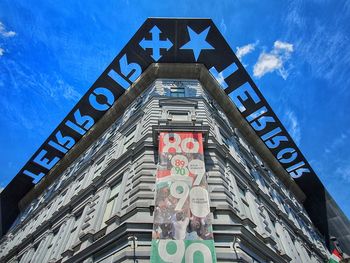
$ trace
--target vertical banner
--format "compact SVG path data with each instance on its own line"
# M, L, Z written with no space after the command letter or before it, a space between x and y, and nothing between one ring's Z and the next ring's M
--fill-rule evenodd
M156 194L152 243L151 262L202 263L212 263L216 262L216 258L212 226L212 216L210 212L208 186L206 179L202 137L202 133L194 132L161 132L159 140L159 163L156 178Z

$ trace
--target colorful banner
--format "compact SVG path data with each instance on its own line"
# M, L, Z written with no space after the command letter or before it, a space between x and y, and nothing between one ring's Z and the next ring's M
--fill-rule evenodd
M159 140L159 161L156 178L156 194L152 243L151 262L213 263L216 262L216 258L212 227L212 217L210 212L208 188L205 173L205 168L202 137L202 133L186 132L161 132Z

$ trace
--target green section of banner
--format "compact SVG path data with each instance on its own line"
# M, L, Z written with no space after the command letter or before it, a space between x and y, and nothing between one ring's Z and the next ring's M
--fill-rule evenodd
M167 263L171 262L182 263L212 263L216 262L216 256L214 242L213 240L175 240L160 239L156 240L152 240L152 244L151 263Z

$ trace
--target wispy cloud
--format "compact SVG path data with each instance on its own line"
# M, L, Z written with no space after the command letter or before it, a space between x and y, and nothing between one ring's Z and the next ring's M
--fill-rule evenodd
M324 151L325 154L330 154L337 150L338 149L343 145L344 145L345 140L349 137L348 136L346 133L341 133L340 136L335 136L335 140L334 138L333 141L329 142L331 143L327 145Z
M289 110L287 110L283 118L283 123L284 123L287 130L297 145L300 145L301 137L301 131L298 119L296 115L293 111Z
M338 166L335 172L337 175L345 181L349 183L350 183L350 164L346 164Z
M60 78L57 82L58 85L60 90L63 90L63 97L67 99L67 100L78 101L82 96L81 94L70 85L66 83L61 79Z
M236 53L237 57L241 60L244 56L250 53L255 50L255 45L256 47L257 43L251 43L246 45L245 45L241 47L236 47Z
M310 69L311 74L316 77L327 80L339 93L347 92L350 82L348 76L350 72L349 67L343 67L350 63L350 46L348 45L350 39L347 28L343 26L348 24L350 5L348 1L344 4L339 3L336 7L329 1L328 6L332 7L328 16L319 15L311 16L305 15L305 10L309 8L308 4L304 1L300 0L291 1L288 10L288 14L285 22L288 29L286 36L295 40L295 45L299 58L307 63ZM321 3L315 3L315 9L320 8ZM326 3L322 3L322 9L328 8ZM333 14L343 14L341 15L331 15Z
M1 21L0 24L0 36L7 38L12 37L14 37L16 34L16 32L12 31L7 31L4 24Z
M227 29L227 27L223 18L222 19L220 25L221 30L224 35Z
M32 69L18 62L8 59L2 63L0 68L8 74L4 75L0 74L0 105L3 105L0 109L0 122L10 123L14 126L20 126L28 130L34 129L39 130L47 124L43 118L44 115L51 111L50 107L61 108L65 101L70 101L70 104L77 102L81 95L75 88L62 79L60 75L54 72L50 75L43 73L37 73ZM28 103L28 99L34 101L38 100L41 103ZM17 106L20 101L20 107ZM1 84L6 82L6 85Z
M285 51L288 53L294 52L293 51L293 45L289 43L285 42L284 42L277 40L276 42L275 40L274 47L277 52L278 50Z
M16 32L12 31L7 31L3 23L0 20L0 37L3 38L10 38L15 36L16 34ZM4 55L5 53L5 49L1 47L0 48L0 57Z
M294 51L293 44L287 43L278 40L274 42L274 46L272 50L268 52L263 51L259 56L258 60L253 69L253 73L255 77L260 78L266 74L271 72L277 71L280 76L284 79L288 78L289 73L288 69L285 68L285 64L290 58L292 52Z

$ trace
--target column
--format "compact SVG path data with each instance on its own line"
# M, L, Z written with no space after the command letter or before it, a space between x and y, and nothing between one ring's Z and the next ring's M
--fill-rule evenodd
M276 235L276 231L274 225L271 220L269 215L264 205L262 205L264 204L260 205L260 208L264 216L267 223L268 227L271 231L271 234L273 238L278 245L279 246L280 244L278 243L278 239Z
M45 254L42 260L40 261L43 262L49 262L49 260L51 257L51 255L55 247L57 241L59 237L59 233L57 232L54 236L53 234L51 241L47 244Z
M268 191L268 189L266 189L266 186L264 182L262 182L263 178L262 180L260 173L257 170L253 169L252 168L251 172L253 176L257 182L261 190L262 188L266 194Z
M104 170L106 166L107 161L105 160L107 159L106 156L105 156L101 163L97 165L96 163L93 164L91 168L93 170L92 172L93 174L92 181L94 181L101 176L101 174ZM97 173L96 174L96 169L99 167L101 167Z
M134 142L137 142L140 138L141 137L142 125L140 125L142 121L142 117L141 120L138 121L136 125L134 138Z
M288 239L287 241L283 228L282 221L280 219L276 219L276 224L275 222L276 229L276 233L279 235L282 246L284 250L287 254L289 256L292 258L293 256L293 254L288 243Z
M53 200L52 205L49 213L49 217L46 218L48 218L58 210L57 208L59 200L60 200L61 196L62 195L58 194L54 197L54 202Z
M53 259L57 261L61 256L62 255L60 255L64 247L64 246L67 242L67 237L71 229L72 225L73 222L74 224L74 218L72 215L68 215L65 221L61 226L59 232L60 233L54 245L53 246L53 252L50 258L48 259Z
M320 261L319 261L317 256L314 251L313 253L312 251L311 260L310 262L315 263L320 263Z
M244 216L244 212L243 214L244 209L243 206L239 192L239 191L234 174L230 172L231 179L233 191L234 191L234 203L238 204L236 208L239 210L239 216L242 217Z
M109 196L110 190L109 192L110 186L107 184L103 186L99 192L98 191L99 196L98 200L93 201L98 203L97 204L95 209L96 209L94 213L95 214L94 219L92 223L91 230L92 232L96 232L99 231L102 223L104 212L105 206L107 202Z
M36 215L33 217L37 219L36 220L34 224L33 231L34 232L38 227L41 223L42 218L43 214L43 208L41 208L40 211L38 210L35 211Z
M114 205L112 213L112 216L116 215L121 209L124 195L126 186L130 175L132 176L136 175L135 174L133 167L132 167L126 171L123 175L122 182L121 182L119 194L117 199Z
M9 251L10 245L9 247L10 242L11 234L6 238L8 239L4 241L3 248L3 254L7 254Z
M70 249L73 245L74 246L80 242L79 237L83 223L89 208L89 206L87 203L84 208L83 212L79 220L79 221L75 235L73 236L70 245Z
M262 235L267 235L263 225L261 217L258 212L259 210L259 208L256 202L257 201L254 195L251 190L252 189L247 188L246 191L246 196L254 222L257 226L257 232Z
M74 194L74 189L75 191L74 187L72 187L73 182L74 184L74 180L73 180L71 181L70 182L68 186L65 186L69 189L68 190L66 194L63 198L65 199L63 200L61 205L62 207L66 205L70 202L71 198Z
M42 262L43 257L44 258L46 251L47 253L47 248L50 241L51 243L52 235L53 237L52 231L49 231L46 235L41 241L39 246L35 252L35 254L33 258L32 257L32 262Z
M32 258L35 252L33 245L34 244L30 244L28 247L28 249L26 253L22 258L20 261L20 263L25 263L32 262Z
M290 236L290 235L285 226L283 226L283 229L286 237L289 243L290 249L292 253L291 256L293 258L297 261L295 262L300 262L300 258L295 248L295 245Z
M88 187L91 183L94 175L94 171L93 166L94 168L94 163L91 159L89 162L89 167L88 167L86 172L87 174L85 175L84 182L81 189L84 189Z
M67 244L69 244L69 240L71 239L70 233L71 234L72 227L74 226L75 220L75 219L74 215L69 215L67 221L67 223L65 231L62 237L62 239L61 243L57 249L58 252L57 253L55 256L55 257L60 258L62 253L68 248Z
M297 238L296 243L295 241L296 249L298 250L300 257L301 255L302 262L309 262L310 260L310 258L303 245L303 241L299 238Z

